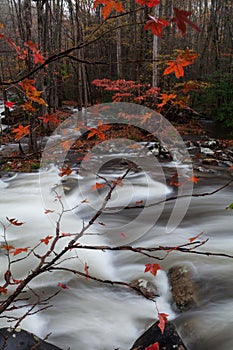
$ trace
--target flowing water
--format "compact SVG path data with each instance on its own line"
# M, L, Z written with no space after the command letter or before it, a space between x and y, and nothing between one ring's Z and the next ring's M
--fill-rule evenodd
M157 288L159 296L156 300L158 310L168 314L170 319L174 321L188 349L193 350L221 349L233 350L232 328L233 324L233 285L232 280L233 260L226 258L175 252L170 253L165 260L159 262L162 268L155 278L150 274L144 274L145 263L154 262L144 255L124 251L116 252L91 250L81 251L69 251L65 260L58 265L84 272L85 263L89 266L89 274L103 280L124 281L130 282L139 279L152 282ZM113 350L117 349L128 350L140 334L156 320L157 311L154 302L146 299L129 289L116 285L112 286L63 271L57 271L42 275L31 282L30 287L42 301L52 295L59 289L58 282L67 285L66 289L61 288L61 292L50 300L52 307L27 317L22 321L21 326L43 338L50 332L49 341L63 349ZM193 198L186 214L178 227L171 233L166 227L174 202L167 202L165 206L159 205L152 206L140 216L140 208L120 210L120 206L148 199L150 204L175 194L175 190L167 186L153 173L146 174L139 171L132 171L124 185L118 191L109 204L115 208L100 217L80 241L84 244L99 245L123 245L144 246L175 245L186 243L188 239L203 231L203 238L210 240L198 250L232 254L232 212L224 210L232 201L232 187L228 187L214 195ZM63 185L55 167L40 174L18 174L11 178L3 178L0 183L1 189L0 213L2 222L7 226L6 217L15 218L20 222L25 222L22 226L11 226L7 228L7 244L17 247L33 247L42 239L49 235L54 235L57 215L61 208L58 195L65 189L63 204L67 209L77 206L74 210L66 212L61 224L61 232L74 234L79 232L83 226L98 208L103 189L91 192L90 189L93 185L93 177L80 173L71 175ZM180 314L173 306L166 272L177 263L192 266L198 286L196 307ZM12 265L12 270L15 279L20 279L28 273L39 260L32 254L28 258ZM211 192L228 180L209 175L203 177L197 186L196 193ZM116 167L113 172L106 167L101 176L116 179L122 174L122 168ZM8 264L2 248L0 258L1 276L5 271ZM8 312L9 316L19 316L25 312L24 308ZM70 237L66 235L60 241L56 251L69 241ZM9 325L6 318L0 318L0 327ZM46 248L44 243L37 248L38 252ZM45 214L45 208L55 212ZM172 169L172 164L165 164L168 169ZM183 210L182 201L177 210ZM90 202L80 203L86 198ZM31 303L25 299L22 304ZM159 253L160 258L165 253Z

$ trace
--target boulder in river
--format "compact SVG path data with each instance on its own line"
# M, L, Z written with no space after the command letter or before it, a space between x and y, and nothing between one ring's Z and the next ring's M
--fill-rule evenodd
M168 273L169 281L170 282L173 299L177 307L181 311L186 311L191 308L197 305L197 295L196 284L194 280L193 273L190 266L186 265L181 266L175 266L169 269Z
M169 322L166 323L163 335L158 325L158 321L152 325L146 332L137 339L133 346L130 350L143 350L157 342L159 343L159 348L162 350L187 350L187 349L182 340L177 332L173 323Z
M33 350L31 349L40 350L63 350L56 346L49 343L48 343L42 339L39 338L33 334L22 329L18 329L14 330L10 328L1 328L0 331L0 349L3 350Z

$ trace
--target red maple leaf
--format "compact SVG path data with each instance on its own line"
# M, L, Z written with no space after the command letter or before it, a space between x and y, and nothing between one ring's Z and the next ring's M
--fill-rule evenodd
M36 64L41 63L42 65L45 61L45 58L44 57L41 53L37 52L35 52L34 54L33 52L34 63Z
M7 108L12 108L16 103L17 102L5 101L4 103Z
M30 134L30 125L25 126L21 125L19 125L18 128L13 129L13 131L16 135L15 136L15 140L19 140L20 139L26 135Z
M10 219L7 217L5 218L12 224L16 226L20 226L24 224L24 222L19 222L16 218L12 218Z
M69 287L67 285L60 282L59 281L58 285L60 288L65 289L69 289Z
M30 247L27 247L23 248L17 248L12 252L10 253L13 253L14 257L15 256L22 253L23 252L27 252L29 248Z
M158 326L160 329L163 335L164 332L165 326L165 325L168 321L167 318L168 314L162 313L158 313L158 315L159 321Z
M160 265L155 263L153 264L150 263L145 265L145 269L144 272L149 272L153 275L156 276L158 270L161 270L161 266Z
M94 184L91 188L91 192L96 191L94 190L100 189L104 187L105 187L106 184L104 183L98 183L98 182Z
M144 27L144 30L152 30L153 34L159 37L163 36L162 35L162 32L163 28L169 25L169 23L167 21L160 18L156 18L150 15L149 16L151 19L147 21Z
M102 10L102 14L105 20L108 16L109 16L112 10L114 10L117 12L125 12L125 10L121 2L114 0L95 0L94 3L93 8L95 8L100 4L102 4L104 6Z
M153 343L155 344L150 345L150 346L145 348L145 350L160 350L159 345L159 343L157 342Z
M45 123L53 122L54 123L60 123L60 122L57 118L55 114L45 114L44 116L40 117L37 118L40 119Z
M167 75L173 73L173 71L177 79L181 77L184 76L184 71L183 67L190 65L194 63L194 60L199 56L196 54L190 54L189 50L185 50L184 52L180 53L176 59L177 60L167 62L168 67L164 70L163 75Z
M192 14L192 11L187 11L179 9L175 7L174 6L174 11L175 15L171 20L171 22L176 22L176 23L178 27L181 31L183 36L185 35L186 31L186 23L188 24L197 31L199 32L201 31L199 27L194 23L187 18Z
M144 5L150 8L152 8L154 6L158 5L160 2L160 0L135 0L137 4L138 3L140 5Z
M50 240L54 237L52 236L47 235L45 238L39 240L46 245L48 245Z

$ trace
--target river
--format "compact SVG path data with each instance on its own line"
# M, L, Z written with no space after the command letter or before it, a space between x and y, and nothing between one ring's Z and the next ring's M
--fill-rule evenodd
M76 252L75 258L62 262L66 267L78 269L83 272L85 262L89 267L89 274L101 279L131 281L137 279L149 280L157 286L160 295L157 299L157 306L160 312L169 313L169 318L174 321L188 348L192 350L222 349L232 350L233 346L232 328L233 316L232 260L221 257L204 256L174 252L169 254L165 260L159 262L163 270L155 277L144 273L144 265L151 261L146 257L136 253L91 251ZM62 289L60 293L51 300L52 307L25 318L20 326L44 338L50 331L49 341L65 350L89 349L98 350L129 349L138 336L155 321L157 314L154 303L138 295L134 291L116 286L111 286L63 272L49 273L36 279L31 285L35 293L46 299L59 289L58 282L66 285L68 289ZM148 216L143 217L133 225L127 226L129 222L133 223L138 214L138 209L117 210L102 217L82 240L86 244L102 245L129 244L136 246L176 245L186 243L188 239L204 231L203 239L210 239L200 250L232 254L232 212L224 210L232 201L232 188L228 187L215 195L193 198L186 214L178 227L170 233L165 229L167 221L174 203L170 202L164 206L160 216L147 231L143 228L148 224ZM55 186L58 193L62 183L57 170L55 166L46 172L30 174L18 174L11 178L4 178L0 181L1 191L1 201L0 206L1 220L7 225L6 217L15 218L20 222L24 222L23 226L10 226L7 230L8 244L17 247L32 247L45 237L54 234L56 217L54 213L44 215L45 209L59 211L59 204L51 190ZM197 307L181 314L173 308L166 273L168 269L177 264L189 264L194 270L196 278L199 283L199 298ZM131 196L130 203L145 199L146 190L153 195L153 201L174 194L172 189L153 179L152 175L145 181L145 175L138 172L130 174L127 185L121 189L113 203L122 205L122 199ZM79 232L85 219L90 218L95 209L87 209L79 207L65 216L62 222L62 232L69 233ZM85 193L80 196L80 187L81 175L73 174L66 182L65 206L70 207L80 202L85 197ZM196 192L210 192L224 183L225 179L207 176L199 181ZM37 261L34 256L13 265L14 278L19 279L26 275ZM5 271L6 261L3 248L1 252L1 274ZM157 214L160 205L150 208L150 217ZM94 183L90 177L90 183L86 181L84 191ZM11 316L21 314L22 310L8 312ZM122 173L122 169L115 169L115 179ZM7 319L0 319L0 327L7 325ZM65 244L69 237L64 237L61 244ZM133 193L129 185L134 186ZM104 176L109 172L106 168ZM102 226L100 222L104 222L106 226ZM100 235L92 235L93 231Z

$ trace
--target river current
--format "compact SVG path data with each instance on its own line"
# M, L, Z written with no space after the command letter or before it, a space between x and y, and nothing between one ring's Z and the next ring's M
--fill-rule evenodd
M173 252L159 262L162 268L155 277L148 273L144 273L145 264L158 261L136 253L122 251L116 252L89 250L71 251L58 266L79 270L84 273L86 265L90 275L102 280L124 281L129 282L140 279L154 283L160 296L155 299L159 312L167 313L176 326L189 350L221 349L233 350L232 326L233 322L233 285L232 281L233 261L229 258ZM19 325L43 338L50 332L49 341L65 350L87 349L92 350L128 350L134 342L157 318L157 312L154 302L147 300L130 289L114 285L109 285L63 271L54 271L40 276L30 283L31 291L27 289L26 294L35 298L35 294L44 300L61 289L60 293L50 300L51 307L27 317ZM139 170L131 172L109 203L114 209L105 212L80 240L81 244L96 245L131 245L135 247L147 247L163 245L175 246L186 243L192 237L204 231L202 239L210 239L198 251L232 254L232 212L225 209L232 201L232 187L228 187L211 196L193 197L190 204L185 203L185 216L172 232L166 229L169 216L174 205L174 201L152 206L145 212L138 208L121 210L120 208L147 200L151 204L176 194L176 188L167 185L151 172L146 173ZM15 218L24 224L20 226L9 225L6 236L8 244L17 247L33 247L48 235L55 236L55 226L61 207L59 200L61 190L64 209L76 208L64 214L61 224L61 232L65 234L58 244L57 251L70 240L69 234L76 234L98 209L103 189L97 191L90 190L97 180L100 184L108 175L111 180L116 180L124 173L122 168L115 168L113 172L106 168L101 174L103 178L96 179L74 171L67 179L59 177L57 168L53 167L40 173L18 174L10 178L0 178L1 195L0 204L1 220L6 227L9 223L6 218ZM166 272L173 266L178 264L190 266L198 283L197 306L191 310L181 313L174 307ZM196 186L195 193L211 192L224 184L227 180L213 174L202 178ZM39 261L32 253L26 260L21 260L11 266L15 279L20 279L28 274ZM7 267L7 260L3 248L0 257L1 280ZM23 315L25 308L8 312L9 317ZM6 318L0 318L0 327L11 325ZM45 244L39 244L38 253L48 248ZM176 210L184 211L181 198ZM172 169L173 164L164 164L167 169ZM30 304L30 300L25 299L24 304ZM45 214L46 209L52 211Z

